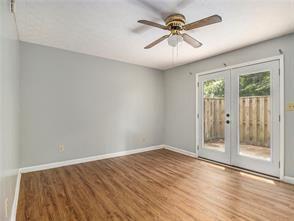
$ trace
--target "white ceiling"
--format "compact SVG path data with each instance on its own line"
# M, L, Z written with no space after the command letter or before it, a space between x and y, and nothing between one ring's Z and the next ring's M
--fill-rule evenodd
M183 0L146 0L16 0L16 19L19 32L20 40L98 56L160 69L164 69L198 60L279 36L289 33L294 32L294 0ZM204 44L201 48L195 49L184 43L179 46L178 53L174 53L174 66L172 62L172 48L168 46L166 41L151 49L146 50L142 48L167 32L156 28L145 28L136 21L140 19L150 20L162 23L157 9L164 11L164 15L169 13L178 12L185 14L188 23L217 13L223 18L223 22L188 32Z

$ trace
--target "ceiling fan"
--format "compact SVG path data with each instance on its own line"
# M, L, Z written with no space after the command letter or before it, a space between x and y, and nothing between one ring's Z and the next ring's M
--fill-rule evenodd
M165 23L165 25L160 24L150 21L144 20L140 20L137 22L147 25L166 30L170 32L168 35L165 35L146 46L144 49L148 49L151 48L166 39L168 39L168 44L173 47L177 47L178 43L184 41L190 45L195 48L202 46L202 43L198 41L189 35L183 32L187 31L205 26L220 22L222 21L222 18L218 15L213 15L203 19L190 23L186 24L186 19L184 15L180 14L172 14L170 15L164 19Z

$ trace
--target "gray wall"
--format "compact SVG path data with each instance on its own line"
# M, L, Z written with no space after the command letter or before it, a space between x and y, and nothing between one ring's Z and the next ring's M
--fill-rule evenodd
M188 73L195 73L223 67L223 63L231 65L277 55L280 48L285 52L285 104L294 100L294 35L292 34L227 53L165 71L163 75L160 71L133 65L32 44L28 43L21 43L21 128L22 166L28 166L83 157L132 149L165 143L188 151L195 152L196 135L195 122L195 76ZM285 175L294 176L294 150L293 146L294 140L293 132L290 127L294 122L294 112L285 112ZM58 144L65 144L65 151L61 153L58 152Z
M163 132L163 114L164 108L163 73L157 70L110 60L28 43L20 42L21 53L21 158L22 166L28 166L78 158L162 144ZM64 144L65 151L60 153L58 149L58 144Z
M282 49L285 55L285 103L294 102L294 34L286 36L268 41L210 58L178 67L165 71L164 75L165 93L165 116L164 139L164 143L176 147L192 152L196 152L196 127L195 123L196 117L195 113L196 109L195 79L195 75L189 75L189 72L197 73L223 67L223 64L232 65L254 60L278 55L278 49ZM285 175L294 177L294 133L290 126L294 124L294 112L285 112Z
M19 151L18 134L19 96L19 74L18 55L19 51L16 28L12 14L9 11L9 0L1 0L0 7L0 86L0 120L1 124L0 131L0 220L9 220L3 216L5 216L4 211L4 202L7 197L8 199L8 215L10 217L16 182L16 176L19 165Z

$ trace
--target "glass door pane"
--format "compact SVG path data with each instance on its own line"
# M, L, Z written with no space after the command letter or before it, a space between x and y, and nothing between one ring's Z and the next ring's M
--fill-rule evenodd
M271 94L270 87L271 84L270 79L270 71L262 72L244 75L239 75L239 146L239 154L244 156L266 160L271 160L271 131L270 120L271 111L270 98Z
M224 93L225 89L224 87L225 83L223 78L218 80L211 80L205 81L203 85L204 119L204 148L206 148L224 152L225 150L224 144L225 136L224 138L225 132L224 134L225 114L224 110L225 108L225 100Z

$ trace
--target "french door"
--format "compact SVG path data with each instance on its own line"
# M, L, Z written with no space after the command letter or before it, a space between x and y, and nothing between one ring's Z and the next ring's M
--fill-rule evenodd
M201 157L224 163L259 172L274 176L279 176L279 90L279 61L271 61L263 63L237 68L234 68L215 73L202 75L198 77L198 102L199 142L198 155Z
M220 162L228 164L230 163L230 144L231 125L229 124L230 118L230 110L231 106L230 99L231 90L230 83L230 70L224 71L207 75L200 76L199 79L199 93L198 93L200 97L199 102L199 110L200 122L199 128L201 132L199 137L201 141L198 152L199 156Z

